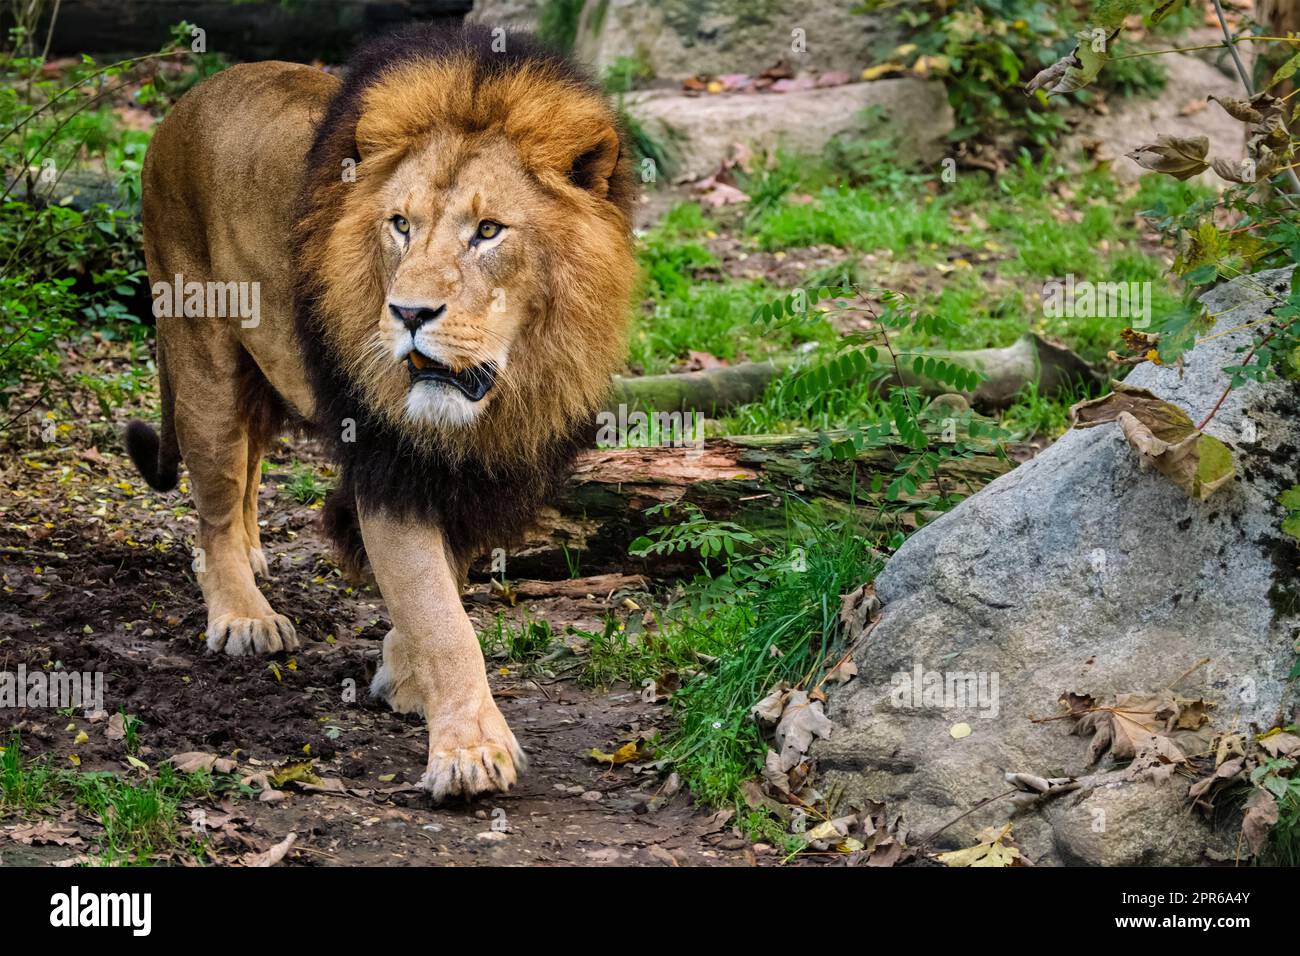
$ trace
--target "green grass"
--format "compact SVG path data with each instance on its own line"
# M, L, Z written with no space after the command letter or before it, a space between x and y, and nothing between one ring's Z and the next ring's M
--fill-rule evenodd
M816 160L798 160L781 154L742 182L756 200L748 206L709 215L691 203L676 206L640 243L645 310L632 330L631 367L649 374L669 371L695 349L732 361L786 354L811 342L816 355L840 341L837 333L825 319L774 327L754 327L752 309L784 291L769 282L724 278L706 240L729 228L755 250L777 251L827 243L856 253L842 264L808 275L808 285L843 275L863 287L900 288L922 309L944 319L955 331L942 341L903 337L900 345L964 349L1008 346L1030 331L1063 341L1089 361L1103 365L1130 318L1046 316L1042 301L1045 283L1073 274L1077 281L1150 283L1153 326L1180 303L1161 256L1138 241L1144 210L1172 214L1205 197L1206 188L1151 174L1135 188L1119 186L1105 169L1071 174L1050 157L1035 162L1027 157L998 177L963 170L954 182L937 184L935 175L898 165L881 140L849 141ZM875 420L879 402L866 382L809 401L794 397L788 378L775 382L759 402L732 411L719 425L724 434L852 427ZM1010 428L1041 436L1058 434L1069 402L1027 395L1005 414ZM813 194L813 204L791 201L799 191Z
M798 396L795 384L797 374L789 373L774 380L768 387L760 401L737 408L718 422L719 433L726 435L777 434L802 430L825 431L864 426L886 419L886 408L877 388L867 381L859 381L809 397Z
M689 784L694 794L711 803L734 801L741 783L758 773L767 747L748 711L780 680L811 687L822 675L828 658L840 649L839 596L872 579L878 570L869 541L846 526L810 527L804 550L806 570L784 572L735 603L724 604L703 615L685 614L673 624L694 646L718 648L720 660L687 684L671 699L677 723L661 753Z
M215 780L208 772L181 774L165 763L148 776L128 779L110 771L80 772L55 768L48 757L24 758L19 738L14 736L0 754L0 816L29 816L69 802L103 827L97 839L82 832L88 843L94 841L92 853L101 864L116 865L147 862L154 855L178 850L202 855L202 846L191 838L181 811L182 800L208 798L231 782Z
M700 799L716 805L736 804L741 783L757 775L768 747L748 712L779 680L810 687L823 675L827 662L842 652L838 597L871 580L879 569L872 535L842 522L830 521L812 506L792 502L787 509L789 539L804 542L797 556L774 542L770 549L713 563L659 613L660 624L650 631L631 621L625 626L611 617L602 632L580 632L589 644L582 677L584 683L602 687L623 680L637 688L675 673L683 684L671 700L676 726L658 745L656 757L667 761Z
M529 663L545 655L555 645L555 636L548 621L532 618L527 612L521 622L512 622L502 614L497 615L494 627L479 633L479 641L485 657L502 659L516 663Z
M324 499L331 488L330 483L318 476L310 464L300 462L296 462L292 467L290 480L281 486L298 504L311 505Z
M1083 389L1077 389L1069 394L1050 396L1039 395L1036 385L1029 385L1017 397L1016 402L1003 413L1001 424L1019 441L1030 441L1035 439L1052 440L1068 430L1070 421L1069 410L1072 404L1091 396Z
M1269 848L1264 861L1271 865L1294 867L1300 865L1300 786L1291 786L1283 798L1278 800L1278 821L1274 826L1270 836Z

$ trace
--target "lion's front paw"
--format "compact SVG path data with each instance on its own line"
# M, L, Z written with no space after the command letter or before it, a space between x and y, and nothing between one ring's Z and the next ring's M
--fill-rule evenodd
M223 651L232 656L273 654L282 651L294 651L300 646L293 624L284 615L272 614L259 617L249 617L227 614L210 621L206 633L208 650L214 653Z
M525 757L514 736L494 703L489 699L479 711L477 718L467 722L467 726L440 733L431 730L431 744L428 765L419 785L436 800L458 795L469 797L485 792L509 790L526 766Z

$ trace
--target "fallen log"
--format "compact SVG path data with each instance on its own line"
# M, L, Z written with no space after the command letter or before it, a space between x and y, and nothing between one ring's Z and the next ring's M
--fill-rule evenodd
M1023 388L1034 383L1041 394L1052 394L1103 381L1096 369L1070 350L1031 333L1008 347L973 350L931 350L926 353L981 373L985 377L976 390L964 395L972 405L986 411L1008 407ZM650 411L699 411L711 416L760 399L770 383L785 372L798 369L801 359L783 358L765 362L747 363L696 372L636 377L615 377L610 405ZM936 395L951 391L949 385L916 377L907 366L901 379L907 385L920 385L927 394ZM896 375L881 375L876 386L898 383Z
M920 520L919 503L936 492L970 494L1014 466L1003 457L987 452L946 464L937 479L920 487L912 500L885 502L883 492L871 492L871 477L878 472L890 478L898 452L891 449L866 450L851 459L832 461L820 457L816 435L732 437L706 440L702 448L625 448L584 451L560 499L543 513L535 531L506 556L506 578L553 579L612 572L664 576L688 573L699 565L693 553L643 559L628 556L628 545L651 529L676 519L645 512L660 503L694 505L709 519L731 521L753 532L779 539L787 529L786 499L793 497L814 505L827 520L849 516L874 529L914 528ZM488 577L491 559L487 556L472 569L476 578Z
M313 0L299 3L282 0L248 0L232 3L227 0L64 0L58 5L49 3L36 28L36 36L45 39L51 15L57 11L49 52L56 55L143 53L160 48L171 37L175 25L184 20L206 30L206 50L241 59L281 58L299 62L321 59L338 62L345 58L363 37L386 31L416 19L458 24L472 6L472 0ZM12 26L13 16L7 10L0 14L0 26Z

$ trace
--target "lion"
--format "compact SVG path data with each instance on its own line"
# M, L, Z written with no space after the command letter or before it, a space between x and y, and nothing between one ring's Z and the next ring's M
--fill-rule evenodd
M320 435L339 465L340 478L324 509L326 528L350 571L367 562L393 622L370 690L400 712L421 712L428 724L428 761L420 784L435 798L509 789L525 765L523 753L492 697L481 648L459 597L472 558L516 539L563 480L624 360L635 270L631 224L633 180L625 133L605 97L576 67L522 34L422 25L371 41L358 50L342 80L316 68L275 61L230 67L182 97L155 133L141 173L144 251L155 298L162 435L138 420L127 427L127 450L147 482L160 492L174 488L184 460L198 517L196 571L207 606L207 649L234 655L293 651L300 643L290 618L273 610L254 579L268 570L256 516L262 455L281 428L297 425Z

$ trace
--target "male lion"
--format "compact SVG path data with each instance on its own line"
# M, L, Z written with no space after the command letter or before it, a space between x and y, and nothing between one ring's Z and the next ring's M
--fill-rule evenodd
M261 456L277 429L290 419L311 423L341 464L341 479L326 508L327 527L351 569L367 559L393 620L372 690L399 712L422 711L428 722L429 756L422 784L435 798L509 788L524 756L491 696L481 650L458 593L471 557L516 538L566 473L622 360L634 269L631 243L632 176L616 117L598 91L566 62L518 35L420 26L371 42L357 53L342 82L316 68L275 62L230 67L181 99L155 134L143 169L143 245L156 297L184 295L183 316L157 307L162 433L134 421L126 433L129 453L149 484L160 491L176 487L178 461L187 462L198 518L199 580L208 609L207 648L232 654L271 653L299 646L292 622L271 608L253 577L267 571L256 518ZM214 289L257 289L260 316L211 314Z

